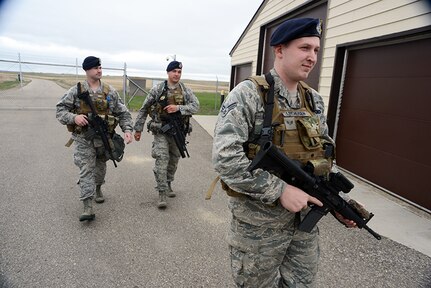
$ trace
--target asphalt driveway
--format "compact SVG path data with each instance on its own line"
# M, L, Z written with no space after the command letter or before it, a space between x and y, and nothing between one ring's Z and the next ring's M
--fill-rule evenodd
M228 249L225 239L229 221L226 196L218 186L210 202L204 199L207 188L216 175L211 166L212 137L193 119L193 131L188 148L191 158L181 159L173 187L178 197L168 200L168 208L161 211L156 208L157 197L152 169L154 162L150 155L152 135L144 133L142 142L134 142L126 147L125 157L115 169L110 161L104 188L106 199L104 204L95 204L96 219L92 222L79 222L78 218L82 210L82 203L78 201L77 170L72 161L72 149L64 146L70 135L55 118L55 104L66 91L51 81L35 79L23 88L0 92L0 176L0 287L229 287L233 286L230 274ZM431 287L431 258L421 253L386 238L379 242L363 230L347 230L329 216L320 222L321 246L321 260L317 287Z

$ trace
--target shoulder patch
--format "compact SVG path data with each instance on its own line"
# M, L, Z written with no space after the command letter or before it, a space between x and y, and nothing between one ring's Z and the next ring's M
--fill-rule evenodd
M237 102L233 102L235 103L232 103L227 106L223 105L221 108L220 112L222 117L224 117L232 110L237 107Z

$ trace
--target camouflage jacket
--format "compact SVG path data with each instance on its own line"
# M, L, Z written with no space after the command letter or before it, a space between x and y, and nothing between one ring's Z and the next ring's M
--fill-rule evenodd
M77 96L77 84L70 88L56 105L56 117L62 125L75 124L74 119L76 115L75 111L78 111L80 107L80 101ZM124 104L117 91L109 84L109 91L107 98L109 97L108 106L109 104L109 113L116 117L118 117L119 121L119 125L123 132L133 132L133 123L131 115L127 108ZM87 81L81 82L83 91L91 91L91 90ZM102 93L103 89L103 85L108 85L107 83L101 82L98 92Z
M162 93L164 88L164 81L158 84L152 88L144 101L142 106L139 111L135 122L134 131L142 131L147 117L148 113L150 107L156 104L158 99ZM198 110L200 105L199 101L192 91L181 82L177 84L180 85L184 99L185 105L180 105L179 110L182 115L190 115L195 114Z
M214 133L212 157L212 162L215 169L218 173L220 177L229 187L237 192L247 195L266 204L274 203L280 196L285 187L286 183L282 180L268 172L258 169L252 172L248 172L247 169L251 162L246 156L243 146L246 142L254 141L253 135L259 135L263 125L264 113L264 105L256 86L252 81L247 80L238 84L229 94L222 106L218 117ZM277 99L281 109L291 109L287 104L287 99L291 96L274 69L270 71L274 78L275 86L275 99ZM327 135L326 117L324 115L324 104L321 96L313 89L313 95L320 120L322 134Z

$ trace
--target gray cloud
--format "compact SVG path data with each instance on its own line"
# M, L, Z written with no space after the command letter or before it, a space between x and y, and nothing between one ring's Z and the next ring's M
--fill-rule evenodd
M164 71L166 64L166 56L176 54L177 59L184 62L184 73L218 75L227 79L230 72L230 58L228 54L263 0L210 0L206 1L184 0L180 1L166 0L148 1L128 0L124 1L104 0L79 0L69 1L47 0L34 1L28 0L9 0L0 7L0 60L8 53L22 53L23 57L27 55L61 59L81 59L90 54L99 55L106 63L127 62L128 67L150 71Z

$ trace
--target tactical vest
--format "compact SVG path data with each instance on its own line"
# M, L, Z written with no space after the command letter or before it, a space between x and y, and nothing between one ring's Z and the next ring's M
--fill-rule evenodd
M108 115L110 111L109 110L109 103L108 103L110 99L108 97L109 91L109 85L106 85L101 82L102 88L103 86L103 91L101 92L90 92L90 96L93 102L93 103L98 115ZM91 113L91 111L90 107L86 104L84 100L80 100L79 110L78 108L76 113L81 114L86 114ZM85 92L87 91L83 91L81 92Z
M271 121L270 127L265 127L265 121L262 130L267 129L271 139L272 143L282 150L290 159L297 160L304 165L311 164L315 175L320 176L327 175L331 170L335 150L333 143L320 132L320 121L315 111L315 104L311 89L306 83L300 81L298 85L298 91L301 102L301 106L297 109L281 110L278 101L278 95L274 95L273 105L268 105L268 93L270 89L270 85L264 76L252 76L247 79L252 81L257 87L262 100L265 106L265 113L270 113ZM259 142L262 136L262 131L254 131L253 141L244 143L244 148L247 158L251 160L255 157L260 148ZM244 194L239 193L232 189L223 181L218 178L214 179L209 188L206 195L206 200L210 199L216 183L220 180L221 184L223 190L231 197L244 197Z
M281 110L278 101L278 95L274 95L274 104L272 114L272 143L282 150L291 159L297 160L304 165L310 162L313 166L315 175L321 176L330 172L332 166L332 162L334 151L333 143L320 132L320 120L318 116L315 112L315 104L311 89L306 83L300 81L298 85L298 93L300 98L301 106L297 109L293 109ZM254 82L258 89L263 102L266 106L267 100L267 92L269 85L264 76L253 76L248 79ZM259 148L258 141L245 143L246 156L250 159L254 158Z
M184 105L185 100L182 91L181 85L179 85L174 89L168 89L167 85L167 81L165 80L164 88L162 93L159 97L157 102L156 103L155 112L160 116L166 116L168 113L163 109L164 107L160 104L166 99L163 97L167 97L167 105Z
M171 105L185 105L185 97L184 97L181 85L179 85L173 89L168 89L167 80L165 80L163 90L160 95L156 98L156 102L148 108L147 112L151 118L147 125L148 131L155 133L160 133L160 125L164 125L164 121L168 116L168 112L164 110L164 107ZM182 118L184 126L184 132L189 135L191 131L190 115L182 115Z
M105 84L101 82L103 88L102 92L90 92L90 96L92 100L97 113L100 116L106 121L108 125L108 129L109 133L113 133L115 129L119 122L117 118L112 115L109 105L109 101L113 101L108 96L110 90L109 85ZM79 108L74 111L74 113L88 115L88 113L91 113L91 109L84 100L79 100ZM69 132L82 133L83 128L74 124L68 124L67 128ZM86 92L85 90L80 92Z

